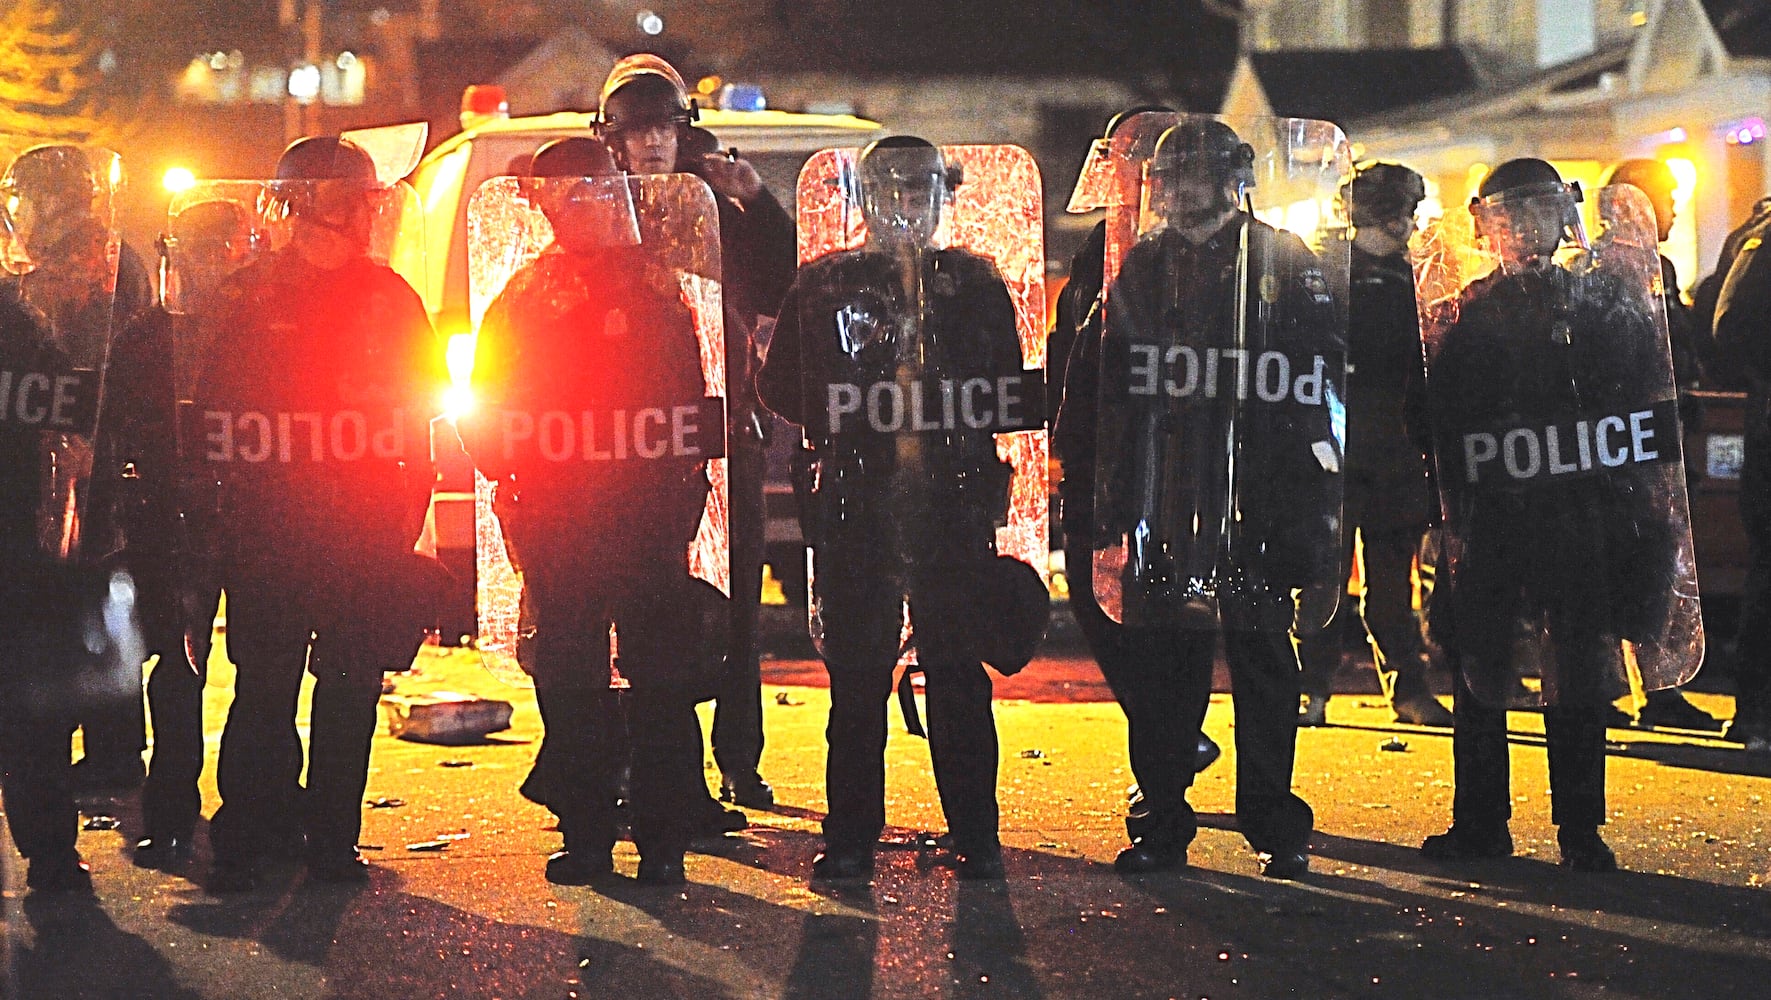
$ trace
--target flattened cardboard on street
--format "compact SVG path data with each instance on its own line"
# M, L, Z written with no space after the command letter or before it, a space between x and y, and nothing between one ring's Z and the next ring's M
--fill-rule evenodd
M419 742L445 744L472 743L491 733L509 729L513 710L511 702L448 691L437 691L424 694L384 696L381 701L391 735L397 738Z

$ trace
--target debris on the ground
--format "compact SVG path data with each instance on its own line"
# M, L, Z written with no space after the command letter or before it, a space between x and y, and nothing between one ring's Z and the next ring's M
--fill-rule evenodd
M381 797L365 802L369 809L387 809L404 807L406 804L405 800L391 797Z
M1018 756L1023 759L1043 759L1046 755L1045 751L1035 748L1029 748L1021 751Z
M405 844L405 850L413 852L434 852L446 850L453 841L440 839Z
M466 768L474 766L472 761L466 760L452 759L440 761L438 766L446 768Z
M445 744L459 744L477 742L489 734L509 728L513 707L511 702L446 691L425 694L385 696L381 700L391 736L412 741Z
M795 699L791 698L788 691L784 690L778 692L775 698L775 704L783 706L797 706L805 704L803 700Z
M1392 752L1408 752L1409 747L1407 743L1393 736L1378 746L1379 751Z
M115 816L103 814L97 814L88 817L81 826L84 831L107 831L119 829L122 822Z

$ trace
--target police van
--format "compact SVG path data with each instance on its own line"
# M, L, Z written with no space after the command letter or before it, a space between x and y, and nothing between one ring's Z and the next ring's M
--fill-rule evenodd
M467 205L479 185L493 177L508 174L544 143L558 138L591 135L589 111L567 111L535 116L509 117L497 88L473 87L463 97L463 130L442 142L422 158L409 180L418 193L423 220L427 280L419 290L438 336L447 344L450 372L458 399L464 397L473 354L467 238ZM824 148L861 146L884 133L881 124L851 115L737 109L723 106L700 109L697 125L715 134L722 148L733 149L754 166L766 185L792 216L798 173L810 155ZM443 476L434 505L436 551L460 577L471 580L474 522L471 471L459 457L453 462L439 449ZM782 470L786 464L772 455L767 497L769 560L777 579L786 579L790 597L803 588L803 555L792 491ZM441 631L446 639L473 632L471 606L464 622L451 609ZM731 87L753 108L761 104L755 94ZM776 434L772 452L779 451L787 434Z

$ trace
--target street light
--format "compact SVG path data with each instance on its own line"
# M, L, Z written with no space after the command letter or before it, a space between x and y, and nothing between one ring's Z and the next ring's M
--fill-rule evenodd
M319 95L321 87L321 73L316 65L309 63L297 67L290 72L287 86L290 96L299 102L310 103Z

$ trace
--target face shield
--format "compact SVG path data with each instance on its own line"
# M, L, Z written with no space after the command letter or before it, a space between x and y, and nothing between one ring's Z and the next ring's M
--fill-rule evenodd
M1577 183L1553 182L1521 186L1472 200L1470 208L1480 233L1499 257L1503 266L1510 269L1548 261L1564 243L1584 250L1590 247L1578 208L1583 196Z
M1147 168L1145 188L1146 196L1146 213L1156 221L1186 231L1199 230L1219 222L1239 208L1243 199L1244 184L1235 173L1227 173L1216 164L1200 158L1188 158L1159 166L1154 162Z
M169 312L179 314L203 312L206 303L227 276L256 258L260 245L259 235L250 226L248 212L233 202L211 200L190 205L175 214L169 232L159 239L162 301Z
M938 152L926 147L870 149L860 164L859 173L861 209L870 234L882 240L907 242L918 247L931 247L954 179L943 166Z
M542 210L553 230L555 242L568 252L583 255L614 248L638 246L641 239L633 194L627 178L619 175L602 177L550 177L528 179L530 201Z

